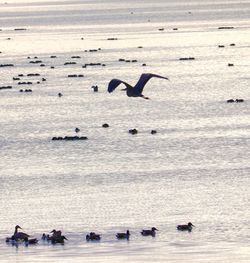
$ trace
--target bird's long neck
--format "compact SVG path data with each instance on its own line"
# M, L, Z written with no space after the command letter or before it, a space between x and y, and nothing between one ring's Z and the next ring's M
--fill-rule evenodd
M16 235L18 231L18 227L15 227L15 230L14 235Z

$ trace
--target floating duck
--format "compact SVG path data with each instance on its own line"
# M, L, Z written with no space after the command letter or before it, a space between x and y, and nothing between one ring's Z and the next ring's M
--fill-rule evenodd
M109 83L108 88L108 92L110 93L114 91L121 83L125 85L126 87L125 89L128 97L141 97L145 99L149 99L149 98L144 96L142 93L144 87L149 80L153 77L155 77L165 79L169 80L167 79L169 78L158 75L150 73L143 73L140 77L138 81L134 87L127 83L127 82L117 79L112 79Z
M38 242L39 241L35 238L31 239L29 239L26 237L25 239L24 237L24 242L25 246L27 246L33 244L37 244Z
M98 86L93 86L90 88L92 88L94 92L98 92Z
M129 239L130 233L128 229L125 233L117 233L116 235L117 239Z
M52 233L52 238L56 238L61 236L62 233L59 229L58 231L54 229L55 230L53 230L49 233Z
M195 226L190 222L186 225L177 225L177 230L182 231L187 231L191 232L193 227Z
M54 244L58 244L56 243L63 244L64 244L64 240L68 240L65 236L61 236L53 237L52 235L51 239L51 243Z
M89 241L95 241L93 240L98 241L101 239L100 235L93 232L90 232L90 234L86 235L86 240Z
M6 239L6 243L11 244L13 246L18 246L20 242L21 241L16 240L14 236L14 235L10 237L7 237Z
M51 241L52 236L51 236L48 234L43 233L42 237L40 238L44 241L49 241L47 242Z
M18 232L18 229L23 229L18 225L16 225L15 228L14 235L13 233L13 238L16 240L24 240L24 239L29 237L29 235L25 233L21 232Z
M104 128L108 128L109 126L109 124L105 123L101 126Z
M138 133L138 130L134 128L135 129L130 129L129 132L130 134L134 135Z
M143 236L151 236L149 235L154 236L155 236L155 231L157 231L159 230L154 227L152 227L151 230L142 230L141 233Z

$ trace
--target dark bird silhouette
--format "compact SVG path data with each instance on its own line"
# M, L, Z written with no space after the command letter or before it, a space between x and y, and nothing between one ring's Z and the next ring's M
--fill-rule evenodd
M151 236L149 235L154 236L155 236L155 231L157 231L159 230L154 227L152 227L151 230L142 230L141 233L143 236Z
M101 237L100 235L95 233L96 232L89 232L91 233L86 235L86 240L88 241L92 240L90 241L98 241L102 238Z
M191 232L193 227L195 226L190 222L186 225L177 225L177 230L182 231L187 231Z
M140 77L138 81L134 87L127 83L127 82L117 79L112 79L109 83L108 88L108 92L110 93L114 91L121 83L125 85L126 87L125 89L128 97L141 97L145 99L149 99L149 98L144 96L142 93L144 87L149 80L153 77L165 79L169 80L167 79L169 78L158 75L150 73L143 73Z
M18 224L17 226L16 224L15 229L13 236L15 240L24 240L24 239L29 237L29 235L25 233L21 232L18 232L18 229L22 229Z
M53 230L49 233L53 233L52 236L52 237L56 237L54 238L59 237L60 237L62 232L59 230L58 231L54 229L55 230Z
M33 244L37 244L38 242L39 241L35 238L31 239L29 239L26 237L25 239L24 237L24 242L25 246L32 245Z
M64 244L64 240L68 240L65 236L61 235L59 236L53 237L52 235L51 239L51 243L54 244Z
M129 239L130 233L128 229L125 233L117 233L116 235L117 239Z

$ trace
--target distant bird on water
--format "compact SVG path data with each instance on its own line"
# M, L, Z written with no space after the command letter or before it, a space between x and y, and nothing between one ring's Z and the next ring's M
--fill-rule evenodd
M25 233L21 232L18 232L18 229L22 229L18 224L17 226L16 224L15 229L13 236L15 240L24 240L24 239L29 237L29 235Z
M169 78L158 75L150 73L143 73L140 77L138 81L134 87L127 83L127 82L117 79L112 79L109 83L108 88L108 92L110 93L114 91L121 83L125 85L126 86L126 90L125 88L128 97L141 97L145 99L149 99L149 98L144 96L142 93L144 87L149 80L153 77L165 79L169 80L167 79Z
M117 239L129 239L130 233L128 229L125 233L117 233L116 235Z
M177 230L182 231L187 231L191 232L193 227L195 226L190 222L186 225L179 225L177 226Z
M159 230L154 227L153 227L149 230L142 230L141 233L143 236L153 236L154 238L155 234L155 231L157 231Z

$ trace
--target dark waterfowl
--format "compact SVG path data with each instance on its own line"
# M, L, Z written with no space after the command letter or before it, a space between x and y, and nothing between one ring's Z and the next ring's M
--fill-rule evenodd
M186 225L177 225L177 230L182 231L189 231L189 232L193 230L191 229L195 226L190 222Z
M57 238L61 237L62 232L59 230L58 231L54 229L55 230L53 230L49 233L52 233L52 238Z
M129 239L130 235L130 233L128 229L125 233L117 233L116 235L117 239Z
M108 128L109 126L109 124L105 123L101 126L104 128Z
M151 230L142 230L141 233L143 236L155 236L156 233L154 232L159 230L154 227L152 227Z
M10 244L14 246L19 246L17 245L21 242L19 240L15 239L14 235L10 237L7 237L6 239L6 243Z
M18 232L18 229L22 229L18 224L17 226L16 224L15 229L13 236L15 240L24 240L24 239L29 237L29 235L25 233L21 232Z
M128 97L141 97L145 99L149 99L149 98L144 96L142 93L144 87L149 80L153 77L161 78L164 79L168 79L169 78L158 75L150 73L143 73L140 77L140 78L134 87L127 83L127 82L117 79L112 79L109 83L108 88L108 92L110 93L114 91L121 83L125 85L126 86L126 90L125 88Z
M134 135L138 133L138 130L134 128L135 129L130 129L129 132L130 134Z
M43 233L41 239L44 241L48 241L48 238L51 236L44 234L46 233Z
M52 236L51 236L48 234L43 233L42 237L40 238L44 241L49 241L47 242L51 241Z
M95 86L90 87L92 88L94 92L98 92L98 86L97 85Z
M27 236L24 240L24 242L25 246L37 244L38 242L38 240L36 238L30 239L29 240Z
M52 235L51 239L51 243L54 244L64 244L64 240L69 240L64 236L59 236L53 237Z
M98 241L102 238L101 237L100 235L93 232L89 232L91 233L86 235L86 240L89 241Z

